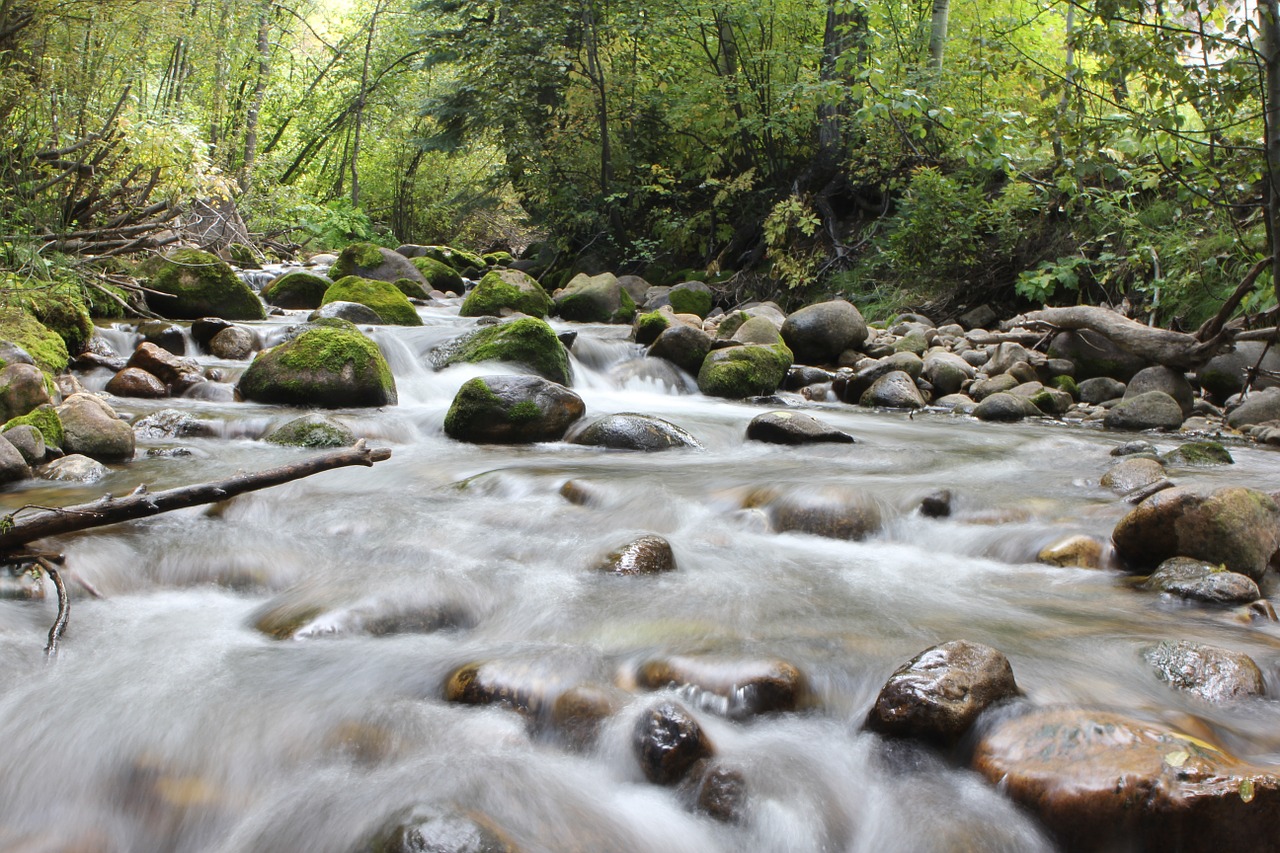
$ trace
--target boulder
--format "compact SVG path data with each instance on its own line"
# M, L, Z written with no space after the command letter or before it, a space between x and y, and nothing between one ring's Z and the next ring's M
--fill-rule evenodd
M989 396L999 393L1008 393L1021 384L1017 378L1008 374L1001 374L993 377L980 377L973 382L968 389L967 393L973 400L980 402Z
M1107 411L1103 421L1105 427L1110 429L1137 430L1157 429L1166 430L1175 430L1181 426L1185 418L1181 406L1172 397L1161 391L1148 391L1137 396L1127 397Z
M0 417L6 422L29 413L41 406L52 402L44 373L39 368L32 365L18 362L8 364L0 370Z
M921 501L919 509L922 516L928 518L940 518L949 517L952 512L953 492L949 489L941 489L925 496Z
M1146 498L1116 525L1112 537L1118 556L1138 571L1153 569L1169 558L1181 556L1203 560L1258 580L1265 571L1269 561L1280 545L1280 508L1268 494L1245 488L1227 487L1204 497L1181 487L1166 489Z
M995 346L985 367L988 376L994 376L1006 373L1016 364L1030 364L1033 359L1033 354L1020 344L1013 342L1004 342Z
M230 266L214 255L194 249L179 249L161 260L146 284L151 291L146 294L147 305L152 311L171 319L197 319L215 315L230 320L263 320L267 315L259 296L234 274Z
M660 690L672 687L690 687L727 701L727 714L734 718L763 714L799 710L806 697L806 682L799 669L787 661L775 659L741 659L700 656L666 656L646 661L637 668L633 676L635 684L641 689Z
M5 427L2 432L4 438L17 449L28 465L38 464L44 460L47 448L42 433L34 426L27 424L18 424Z
M423 277L426 289L461 295L465 292L465 282L457 269L450 265L435 258L424 256L411 258L411 262Z
M1092 404L1098 404L1123 397L1127 389L1126 383L1108 377L1096 377L1079 382L1077 389L1077 398L1082 402Z
M214 317L207 317L194 320L190 325L190 334L192 339L200 349L206 349L213 338L218 333L227 328L231 328L235 325L230 321ZM176 355L185 355L185 341L183 348L177 351L167 346L160 345ZM160 342L150 341L156 343Z
M999 317L993 309L987 304L982 304L961 315L956 321L966 330L979 329L988 329L998 322Z
M564 385L570 384L571 378L567 351L552 328L543 320L528 317L479 328L438 348L431 353L431 362L438 369L461 363L498 362L522 367L550 381Z
M640 314L634 320L632 338L637 344L648 345L654 343L661 334L675 324L672 314L661 310L657 310L646 313Z
M670 288L666 295L668 303L676 314L693 314L705 319L711 311L713 303L713 294L710 287L702 281L690 281L678 284Z
M691 435L677 425L653 416L630 413L622 413L603 416L574 425L563 439L569 444L651 452L680 448L702 449L702 445Z
M981 713L996 704L1018 696L1020 692L1008 660L1001 652L984 645L961 640L946 643L927 649L897 669L882 688L864 723L869 730L894 737L912 738L943 745L952 745L970 729Z
M1015 421L1030 417L1036 417L1044 414L1030 398L1006 392L998 392L986 396L979 402L973 412L974 416L983 421Z
M464 300L459 312L462 317L496 316L513 312L540 318L546 317L553 305L552 299L538 282L527 274L513 269L495 269L485 274Z
M460 388L447 413L444 424L445 433L455 439L476 443L517 444L560 440L574 422L584 415L585 405L581 398L565 387L537 376L485 376L471 379Z
M419 284L425 283L425 279L411 261L397 252L369 243L354 243L342 250L329 272L329 276L336 282L349 276L391 284L400 279L408 279ZM395 322L384 315L384 321L390 323ZM367 304L360 300L351 300ZM377 310L377 306L370 306Z
M238 361L248 359L256 349L257 343L256 335L249 330L238 326L234 326L221 331L209 342L209 352L214 356L221 359Z
M262 289L261 295L266 304L289 310L313 310L320 307L324 294L333 282L329 278L304 271L293 271L275 279Z
M631 541L606 555L596 567L596 571L625 576L658 574L675 570L677 565L671 545L663 537L655 535L645 535Z
M893 370L878 378L861 396L859 402L861 406L906 409L916 409L925 407L925 401L915 382L907 371Z
M833 486L813 489L799 489L768 497L763 504L774 530L781 532L798 532L844 540L860 540L879 531L882 521L880 507L873 499L860 490Z
M187 338L182 327L178 325L162 321L142 321L136 327L137 334L141 336L143 342L155 345L177 356L182 356L186 354L187 346ZM231 325L230 321L219 318L201 318L193 322L193 330L196 323L207 324L214 321ZM198 343L202 343L193 331L192 336Z
M1188 441L1161 456L1160 460L1167 465L1181 467L1207 467L1234 464L1234 460L1229 451L1220 442L1204 440L1202 441Z
M1228 412L1226 421L1234 429L1241 429L1247 426L1280 420L1280 387L1271 387L1255 393L1251 394Z
M815 443L855 443L855 439L850 435L831 426L808 414L788 411L773 411L756 416L747 426L746 439L776 444L795 445Z
M632 734L633 750L643 773L650 782L660 785L673 785L679 783L696 763L713 755L713 746L695 719L679 703L662 701L651 706L641 713Z
M1107 471L1100 480L1100 485L1122 495L1144 488L1165 479L1165 468L1159 461L1143 457L1130 457L1122 460Z
M27 460L22 452L4 436L0 436L0 486L32 478L32 472Z
M87 484L99 481L110 473L106 466L95 460L81 454L71 454L52 461L41 469L40 477L47 480Z
M975 373L974 368L961 357L949 352L932 352L925 355L923 362L922 376L933 386L936 395L940 397L960 392L965 381L974 377Z
M115 462L132 460L135 450L134 430L117 416L114 410L103 399L87 393L78 393L68 397L56 411L63 428L62 449L68 454L81 454L102 462Z
M169 390L160 379L144 370L134 367L128 367L118 373L110 379L104 389L114 396L156 399L169 396Z
M1176 557L1163 561L1156 570L1143 584L1144 588L1190 600L1221 604L1246 603L1258 600L1261 596L1258 585L1252 578L1197 559L1182 557Z
M336 319L345 321L355 324L382 324L382 319L376 311L365 305L354 302L340 301L334 301L323 305L308 316L308 322Z
M722 766L712 759L700 763L691 770L681 788L682 799L695 811L725 823L740 823L746 820L748 802L746 780L742 773L734 768Z
M200 366L195 360L178 356L152 343L141 343L126 363L126 368L138 368L157 378L173 393L179 393L204 380Z
M293 339L259 353L240 378L236 391L246 399L257 402L328 408L389 405L397 402L396 386L388 364L375 343L358 332L339 328L311 328Z
M795 360L804 364L823 364L835 362L843 351L861 347L868 337L868 326L856 306L844 300L832 300L804 307L790 315L783 324L781 332L784 341L795 355Z
M781 344L769 345L742 345L711 351L703 362L697 377L698 388L704 395L734 399L773 394L781 385L793 360L790 350Z
M733 342L741 344L752 344L769 345L781 343L782 339L778 328L767 316L750 317L737 328L729 338Z
M1194 392L1184 373L1158 365L1145 368L1134 375L1128 382L1123 396L1127 399L1152 391L1162 391L1174 399L1179 405L1185 418L1191 415L1195 399Z
M1048 351L1049 359L1070 359L1076 366L1076 376L1077 381L1106 376L1127 383L1135 374L1148 365L1145 360L1118 346L1108 338L1090 330L1064 331L1053 338Z
M214 422L197 419L188 413L175 409L164 409L146 416L134 422L133 429L137 437L147 439L168 439L194 437L212 437L218 434L217 426Z
M64 432L57 411L52 404L46 403L21 416L10 419L3 426L4 431L20 425L30 425L39 430L44 440L46 447L61 449L63 444Z
M1280 826L1280 776L1245 764L1199 740L1158 724L1131 719L1113 713L1071 708L1042 708L998 721L980 737L972 759L972 768L1038 817L1066 850L1176 850L1182 853L1264 849L1273 843L1276 826Z
M31 313L19 308L0 308L0 358L6 368L17 363L33 363L41 369L55 374L66 368L70 358L67 345L61 336L38 321Z
M1260 696L1265 692L1262 674L1255 662L1248 655L1220 648L1184 641L1174 642L1162 642L1143 651L1143 658L1155 671L1158 678L1176 688L1193 694L1207 701L1218 703Z
M1280 351L1260 341L1235 343L1233 350L1214 357L1197 371L1196 380L1207 396L1220 405L1230 397L1243 391L1247 372L1260 362L1262 371L1254 385L1255 389L1265 389L1277 386L1280 381L1274 377L1280 375Z
M422 321L412 303L393 283L349 275L338 279L326 291L322 299L322 306L335 302L354 302L372 309L379 317L382 323L391 325L420 326Z
M647 355L666 359L688 373L696 375L699 371L705 358L711 350L712 340L708 334L700 329L677 322L659 333L648 350Z
M630 323L635 314L635 303L630 293L622 288L616 276L610 272L592 276L580 273L574 277L554 299L556 310L560 317L572 321L598 323Z
M263 440L277 445L308 448L332 448L353 446L356 442L356 437L349 427L334 419L320 414L311 414L303 417L294 419L268 432Z
M1097 569L1101 567L1104 546L1102 542L1091 536L1077 534L1055 542L1042 548L1037 555L1037 562L1053 566Z
M1025 397L1033 403L1040 413L1051 416L1060 416L1069 410L1074 402L1069 393L1056 389L1047 388L1037 380L1019 385L1008 393L1018 396Z

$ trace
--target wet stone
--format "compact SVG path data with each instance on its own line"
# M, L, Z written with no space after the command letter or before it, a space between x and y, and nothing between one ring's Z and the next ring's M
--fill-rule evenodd
M576 424L567 432L564 439L567 443L621 450L652 452L682 448L702 449L702 445L690 434L682 428L661 418L636 413L623 413L604 416Z
M551 711L557 698L583 681L585 673L577 661L547 658L516 658L476 662L462 666L450 674L442 688L445 701L471 705L498 705L536 717Z
M1140 457L1132 457L1124 459L1115 465L1102 476L1100 484L1118 494L1128 494L1138 489L1146 487L1165 479L1165 468L1159 461Z
M371 853L518 853L517 849L483 816L432 807L417 807L394 817L388 822L392 825L379 832L366 848Z
M812 443L855 443L855 438L805 413L781 411L769 412L756 416L747 426L746 439L768 443L788 445L798 445Z
M673 686L693 687L724 701L707 705L722 707L727 716L738 718L758 714L795 711L802 705L806 695L805 679L797 667L785 661L772 659L754 660L688 656L671 656L644 662L636 671L634 677L636 686L642 689L657 690Z
M715 750L697 721L680 704L670 701L661 701L647 708L640 716L633 731L633 751L646 778L655 785L676 785L702 759L710 758Z
M874 499L857 490L834 487L812 490L799 490L779 496L768 502L766 508L773 528L779 532L798 532L838 539L855 541L863 539L879 531L882 523L881 511Z
M1125 442L1115 447L1110 451L1110 455L1114 457L1130 456L1140 454L1149 454L1153 456L1157 454L1157 449L1155 445L1148 441L1144 440L1135 440Z
M571 746L578 749L586 749L595 741L605 720L617 713L628 697L626 693L610 686L591 684L581 684L570 688L559 694L551 705L549 723L553 730Z
M1219 703L1264 695L1264 687L1262 675L1256 663L1247 655L1229 650L1185 641L1175 643L1163 642L1142 652L1144 659L1155 671L1158 678L1176 688L1193 694L1210 702Z
M55 460L44 466L39 472L39 476L44 479L58 481L84 483L92 483L102 479L109 473L109 469L101 463L86 456L78 454L72 454Z
M634 540L607 555L596 567L597 571L606 572L616 575L650 575L673 571L678 567L669 541L657 535L645 535Z
M741 823L746 816L747 798L747 786L745 777L739 770L723 765L714 760L704 760L692 769L680 787L681 796L693 810L724 823Z
M1255 581L1248 577L1202 561L1183 557L1176 557L1162 563L1152 575L1143 583L1143 587L1187 599L1213 603L1236 603L1251 602L1260 598L1259 588Z
M1192 441L1185 443L1163 455L1160 459L1167 465L1190 467L1199 467L1234 464L1234 460L1229 452L1221 443L1212 441Z
M1095 569L1100 568L1104 548L1103 543L1093 537L1085 535L1074 535L1045 546L1037 555L1037 562L1060 567L1073 567Z
M922 499L920 506L921 515L928 518L942 518L951 516L953 495L949 489L943 489L928 495Z

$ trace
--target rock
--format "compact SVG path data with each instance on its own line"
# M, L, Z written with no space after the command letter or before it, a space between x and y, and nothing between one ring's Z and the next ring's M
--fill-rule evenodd
M1043 413L1029 398L1005 392L998 392L984 397L977 405L973 413L978 419L986 421L1013 421L1039 416Z
M462 295L465 291L465 282L458 270L450 265L435 258L424 256L420 256L409 259L422 276L427 290L435 290L445 293L451 293Z
M26 459L20 450L4 436L0 438L0 485L7 485L11 483L32 478L32 472Z
M1186 599L1214 603L1246 603L1258 600L1261 596L1257 583L1247 576L1192 558L1176 557L1163 561L1156 570L1143 584L1144 588L1157 591Z
M941 518L950 516L952 509L952 492L948 489L942 489L923 497L920 506L921 515L927 518Z
M1214 441L1189 441L1161 456L1161 461L1168 465L1184 467L1205 467L1228 464L1234 464L1234 460L1230 453L1221 443Z
M1264 695L1263 676L1256 663L1246 654L1185 641L1175 643L1163 642L1142 652L1145 661L1154 668L1159 678L1174 687L1191 693L1211 702L1219 703Z
M472 705L499 705L536 718L551 710L556 697L579 682L579 665L554 657L549 658L492 660L467 664L453 671L445 681L443 692L444 699L449 702Z
M461 363L501 362L522 367L550 381L565 385L570 384L571 377L567 351L549 325L538 318L522 318L481 328L448 343L432 352L431 361L439 369Z
M46 445L42 434L36 427L29 424L16 424L3 429L3 437L9 441L19 452L28 465L38 464L44 460L46 453Z
M9 364L0 369L0 417L5 421L28 414L39 407L52 402L45 380L45 375L39 367L19 362Z
M779 532L799 532L831 538L858 541L879 531L882 521L881 512L877 503L863 492L843 487L824 487L826 488L794 490L772 498L765 506L773 529Z
M934 387L937 397L958 393L966 380L973 378L975 374L974 368L961 357L949 352L934 352L926 355L923 361L922 375Z
M1024 397L1032 402L1041 414L1052 416L1060 416L1069 410L1074 402L1069 393L1060 390L1047 388L1037 380L1017 386L1009 392L1011 395Z
M1149 458L1133 457L1119 462L1106 472L1101 479L1100 484L1119 494L1127 494L1165 479L1165 468L1160 462Z
M1041 549L1037 556L1037 562L1053 566L1097 569L1101 567L1103 550L1103 543L1093 537L1081 534L1071 536L1048 545Z
M953 744L968 731L981 713L997 703L1016 697L1020 693L1007 658L996 649L961 639L931 647L897 669L882 688L866 720L866 728L888 736L918 739L943 745Z
M976 411L977 403L969 397L963 394L949 394L934 401L934 406L961 414L971 414Z
M1150 454L1153 458L1157 453L1157 448L1150 442L1143 439L1137 439L1119 444L1110 451L1110 455L1114 457L1121 457L1139 454Z
M84 455L72 454L52 461L43 467L40 472L40 477L44 479L64 482L93 483L105 477L109 472L105 465Z
M756 416L747 426L746 439L776 444L795 445L815 443L856 443L853 437L805 413L784 411L773 411Z
M289 310L314 310L321 306L324 294L333 282L329 278L304 271L293 271L275 279L262 289L261 296L267 304Z
M919 389L906 371L894 370L880 377L863 393L859 401L861 406L906 409L924 408L925 402Z
M786 390L795 391L816 385L829 385L834 378L835 374L821 368L802 365L793 365L788 371L782 387Z
M165 409L143 417L133 424L134 433L138 438L151 439L166 439L196 437L209 437L217 435L216 425L209 421L198 420L188 413L175 409Z
M724 823L740 823L746 819L747 797L746 779L737 769L722 766L712 760L701 762L691 769L681 787L682 798L696 811Z
M618 277L618 282L621 287L628 292L634 302L638 305L642 303L645 299L646 294L651 285L641 277L636 275L623 275Z
M572 747L585 750L596 740L603 722L615 714L623 707L630 696L615 688L593 684L580 684L565 690L557 696L551 706L548 722L552 729Z
M696 375L711 349L712 339L707 333L700 329L677 323L660 332L647 352L647 356L664 358L690 374Z
M771 345L744 345L715 350L708 354L699 371L697 380L699 389L704 395L734 399L773 394L780 386L793 360L790 350L781 344Z
M303 417L294 419L272 430L265 435L263 440L277 445L308 448L332 448L353 446L357 440L350 428L335 419L319 414L311 414Z
M896 353L910 353L918 356L923 354L927 349L929 345L926 335L918 330L910 330L891 345Z
M147 305L154 312L172 319L196 319L216 315L229 320L263 320L266 316L264 306L256 293L240 280L226 263L214 255L194 249L179 249L158 262L158 266L147 282L149 289L159 292L146 294Z
M998 721L978 740L971 767L1039 818L1066 850L1177 850L1181 852L1265 849L1280 822L1280 776L1246 765L1201 741L1165 727L1106 712L1067 708L1044 708Z
M41 323L28 311L16 307L0 308L0 359L4 359L6 368L18 363L34 362L36 366L51 373L57 373L65 369L69 361L69 351L66 343L60 335Z
M799 669L786 661L774 659L731 659L697 656L669 656L646 661L638 667L634 675L635 685L642 689L659 690L671 687L691 687L726 701L726 715L735 718L762 714L794 711L800 708L806 697L806 682Z
M60 451L64 441L64 431L56 410L51 404L46 403L34 409L25 415L10 419L3 425L3 429L8 430L19 425L29 425L35 427L41 434L47 448L54 448Z
M221 331L210 341L209 352L217 358L229 360L244 360L249 358L255 350L257 345L256 336L250 331L242 327L234 326Z
M574 422L583 416L586 406L580 397L562 385L534 376L483 376L467 381L457 393L445 417L444 430L450 437L467 442L513 444L560 440Z
M713 294L709 286L703 282L697 281L691 281L678 284L670 288L666 296L668 302L676 314L693 314L705 319L711 311L713 303Z
M700 726L685 709L675 702L661 701L651 706L642 713L633 731L633 750L643 773L650 782L660 785L676 785L698 761L713 756L713 747Z
M664 311L657 310L638 315L634 320L632 338L637 344L646 345L654 343L661 334L674 325L673 315Z
M328 274L336 282L348 276L390 284L399 279L408 279L419 284L425 283L425 279L409 259L394 251L368 243L354 243L343 249ZM383 314L383 321L389 323L396 322ZM369 305L382 314L376 305ZM370 304L358 299L353 301Z
M1227 420L1228 425L1235 429L1280 419L1280 387L1271 387L1250 395L1236 406L1228 411Z
M1032 354L1020 344L1013 342L1004 342L995 346L986 365L986 373L992 377L1006 373L1016 364L1029 364L1033 358Z
M144 370L134 367L129 367L117 373L105 386L107 393L122 397L127 397L157 399L169 396L169 391L165 384L158 378Z
M1183 373L1163 366L1153 366L1145 368L1134 375L1129 381L1123 396L1128 398L1152 391L1162 391L1174 399L1179 405L1185 418L1191 416L1195 398L1194 391Z
M1263 342L1235 342L1233 350L1214 357L1197 371L1196 380L1206 394L1219 404L1243 390L1247 372L1260 362L1261 372L1253 386L1259 390L1275 387L1278 381L1274 377L1280 374L1280 352Z
M322 306L335 302L354 302L372 309L384 324L411 326L421 326L422 321L412 303L393 283L349 275L338 279L326 290L322 300Z
M844 350L860 348L868 336L868 326L856 306L844 300L833 300L804 307L790 315L783 324L781 332L784 341L795 355L795 360L801 363L818 365L835 362Z
M991 328L999 319L995 311L988 305L982 304L961 315L956 321L966 330Z
M677 567L673 551L668 541L662 537L655 535L644 535L630 542L609 554L596 566L596 570L617 575L648 575L674 571Z
M1001 374L997 376L977 379L970 386L967 393L975 401L980 402L987 397L997 393L1008 393L1020 384L1018 379L1008 374Z
M355 302L339 301L333 301L323 305L307 317L308 323L323 320L338 319L357 324L382 324L382 319L377 312L367 306Z
M1078 398L1082 403L1098 404L1123 397L1127 389L1125 383L1106 377L1095 377L1078 383Z
M517 849L492 826L469 807L466 812L441 809L434 806L422 806L409 809L391 818L388 826L377 832L371 840L360 849L377 853L517 853Z
M580 274L574 277L554 299L557 312L562 318L572 321L596 323L630 323L635 314L636 306L631 294L622 288L616 276L611 273L603 273L595 276Z
M1104 418L1104 426L1110 429L1139 430L1155 429L1174 430L1182 425L1184 418L1181 407L1172 397L1162 391L1149 391L1134 397L1127 397L1109 410Z
M1047 352L1050 359L1069 359L1076 364L1076 377L1077 381L1100 377L1108 377L1127 383L1135 374L1148 365L1143 359L1119 347L1108 338L1090 330L1063 332L1054 337Z
M1280 507L1266 494L1246 488L1230 487L1220 489L1205 497L1182 488L1165 489L1147 498L1118 523L1112 535L1117 554L1138 571L1154 568L1169 558L1181 556L1204 560L1257 580L1261 577L1280 543L1277 525L1280 521Z
M375 343L358 332L337 328L312 328L291 340L259 353L240 378L236 389L245 399L258 402L329 408L391 405L397 402L396 387L389 366Z
M538 282L527 274L513 269L498 269L487 272L467 296L460 309L460 317L499 316L510 311L540 318L546 317L553 304L552 299Z
M186 336L182 327L163 321L144 321L137 324L136 331L142 338L142 342L152 344L163 349L176 356L181 356L185 355L187 348ZM230 325L230 321L222 320L218 317L218 321Z
M200 349L207 349L209 343L218 332L236 325L229 321L214 317L206 317L192 321L190 328L190 336ZM176 355L185 355L185 343L182 349L176 352L169 347L159 344ZM155 343L160 343L156 341L148 341Z
M69 454L81 454L102 462L115 462L132 460L135 450L134 432L125 422L119 419L114 411L106 402L90 394L82 393L73 395L57 408L57 414L63 428L62 449Z
M140 369L159 379L171 392L178 393L203 380L200 366L195 360L176 356L162 348L150 343L141 343L127 361L127 367Z
M741 344L753 344L770 345L782 343L782 339L778 328L770 318L761 316L750 317L737 328L729 338L733 342Z
M691 435L677 425L653 416L631 413L623 413L602 416L589 421L577 423L565 436L564 440L571 444L650 452L681 448L701 449L702 445Z

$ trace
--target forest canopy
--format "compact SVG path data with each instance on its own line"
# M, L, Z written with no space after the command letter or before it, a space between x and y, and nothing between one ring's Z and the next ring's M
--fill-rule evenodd
M1003 0L569 0L0 0L0 266L23 275L157 249L209 233L277 254L335 249L350 242L441 243L542 254L548 287L578 271L635 272L656 283L706 279L737 299L849 296L873 315L911 305L1005 302L1122 304L1137 317L1192 327L1213 313L1254 264L1273 254L1280 98L1274 2ZM1266 270L1244 308L1273 306L1275 276Z

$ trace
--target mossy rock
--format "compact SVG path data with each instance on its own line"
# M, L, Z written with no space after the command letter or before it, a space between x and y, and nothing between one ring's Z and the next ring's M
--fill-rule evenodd
M423 323L409 299L392 283L348 275L337 280L326 290L321 302L321 306L334 302L352 302L364 305L377 313L384 323L392 325L419 326Z
M648 345L652 343L665 331L670 327L673 321L671 315L660 311L654 311L637 316L633 326L633 339L637 344Z
M0 340L9 341L16 344L28 353L39 368L50 373L57 373L66 369L69 359L68 347L62 337L41 323L29 312L20 308L2 308L0 312Z
M553 304L550 297L538 282L528 275L517 270L499 269L486 273L472 291L468 294L458 313L463 317L500 316L504 309L529 315L533 317L546 317Z
M430 296L424 285L416 281L405 278L395 279L393 284L400 292L410 299L428 300Z
M6 276L0 286L7 298L7 304L28 310L42 324L62 338L70 354L82 353L95 332L84 290L78 282L64 278L48 281L23 280L13 276Z
M673 286L668 294L668 299L674 312L678 314L695 314L700 317L704 318L710 313L713 303L713 298L711 290L705 283L698 281L689 281Z
M479 443L527 443L560 440L574 422L585 414L585 405L581 398L563 385L534 376L485 376L475 378L463 384L449 408L444 424L446 434L458 440Z
M746 345L712 351L704 361L698 375L697 382L700 391L709 396L737 399L774 393L782 383L793 360L791 351L783 344L768 345Z
M422 275L426 282L426 288L445 292L460 294L465 293L465 284L459 272L449 265L435 258L424 256L409 259Z
M230 320L265 320L265 308L257 295L235 275L230 266L214 255L194 249L179 249L159 262L147 283L150 288L161 293L147 293L147 304L152 311L171 319L199 319L205 317L217 317Z
M619 283L617 277L610 272L594 276L580 274L572 279L555 301L557 312L564 319L581 322L608 323L629 323L635 314L635 303L631 296Z
M1191 441L1185 443L1161 456L1161 461L1168 465L1194 467L1234 464L1234 460L1227 448L1219 442L1211 441Z
M241 377L237 389L244 398L258 402L326 407L379 406L396 403L398 395L390 368L375 343L358 332L331 328L312 328L292 340L260 353Z
M264 435L264 441L283 446L307 448L330 448L349 447L356 443L356 436L347 426L329 417L318 414L311 414L290 421Z
M565 385L570 384L570 372L567 351L552 328L544 321L534 318L523 318L509 322L482 328L437 350L432 361L441 368L460 363L477 363L491 361L520 365L549 380Z
M1053 378L1052 383L1053 387L1070 394L1074 401L1079 399L1079 388L1077 382L1072 376L1066 375L1061 375Z
M253 248L244 244L234 243L227 247L227 254L232 262L242 269L249 270L258 270L262 269L257 251Z
M503 251L496 251L483 254L482 259L487 266L505 266L511 263L514 259L510 252Z
M286 309L295 310L303 309L314 310L321 305L325 293L333 282L325 277L303 271L293 271L270 282L261 292L262 297L268 304Z
M402 278L425 283L421 274L408 258L394 251L367 242L352 244L342 250L329 272L330 277L336 281L347 276L353 276L390 283Z
M24 415L10 419L0 428L0 432L6 431L16 426L29 425L37 429L41 434L47 446L62 448L64 440L64 430L60 419L54 406L47 404L39 407Z

